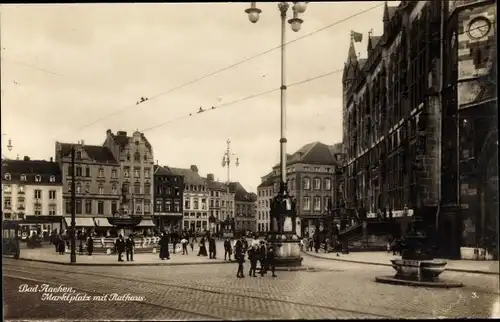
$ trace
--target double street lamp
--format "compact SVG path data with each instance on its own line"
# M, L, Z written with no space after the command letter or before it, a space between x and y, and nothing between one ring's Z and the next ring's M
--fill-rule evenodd
M276 265L279 266L281 260L284 265L301 265L302 259L300 256L300 246L296 232L296 204L289 195L287 190L286 169L286 96L285 57L286 34L287 12L291 5L287 2L279 2L278 7L281 19L281 78L280 97L281 114L280 118L281 122L280 153L280 188L277 196L274 198L271 213L271 233L270 240L278 246L283 248L281 250L275 249L279 254ZM299 15L305 13L307 6L307 2L293 2L292 8L293 12L293 17L288 22L294 32L299 31L303 22ZM261 10L256 6L256 2L251 2L251 7L245 10L248 15L250 22L255 23L259 20ZM287 218L292 219L292 228L287 230L285 235L284 223ZM286 242L287 247L283 247Z

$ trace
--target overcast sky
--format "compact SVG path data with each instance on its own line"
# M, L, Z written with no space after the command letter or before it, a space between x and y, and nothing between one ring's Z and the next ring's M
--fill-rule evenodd
M236 67L167 94L154 97L173 88L279 45L280 41L280 21L276 3L259 3L262 13L258 24L250 23L244 11L249 3L172 4L1 5L2 107L2 153L5 154L7 138L11 138L14 149L6 155L10 157L29 155L33 159L48 159L54 156L55 141L76 142L83 139L86 144L103 144L107 129L128 131L143 130L154 149L154 157L163 165L186 168L195 163L203 176L210 172L222 181L226 180L226 172L221 163L228 137L232 140L233 151L240 159L240 167L232 170L232 181L239 181L250 191L255 191L261 179L279 159L279 91L257 97L197 115L197 109L230 102L280 87L280 53L276 50ZM287 40L292 40L377 5L375 9L302 39L287 46L287 83L291 84L343 68L348 48L350 30L364 33L363 42L357 45L357 51L366 56L367 33L371 28L377 36L382 30L383 2L358 2L309 3L302 28L297 34L287 28ZM313 140L329 144L341 141L342 72L292 87L287 92L287 133L289 154ZM134 106L141 96L152 97L147 103ZM163 123L169 123L151 130L147 129ZM97 123L82 129L86 125L100 119Z

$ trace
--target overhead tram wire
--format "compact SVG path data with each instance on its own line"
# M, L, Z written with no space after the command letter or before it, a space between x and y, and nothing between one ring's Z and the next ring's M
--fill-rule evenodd
M225 67L200 77L167 90L167 91L151 96L146 100L125 106L105 115L98 119L77 129L81 130L93 125L111 116L118 114L125 109L139 105L165 95L167 95L177 90L216 75L250 61L254 59L265 55L282 47L279 45L277 46L255 55L232 64ZM384 4L379 4L351 15L314 31L303 35L293 40L289 41L284 44L285 46L303 39L325 30L370 11L382 6Z
M163 123L141 130L141 132L151 131L151 130L170 124L186 119L197 114L201 114L206 112L233 105L237 103L265 95L277 91L281 88L276 88L269 90L251 95L226 103L203 110L196 112L191 113L178 118L173 119ZM287 89L288 88L300 85L319 79L333 75L337 74L344 71L344 68L335 70L313 77L287 85ZM456 34L457 36L465 33L468 31L464 31ZM483 116L477 116L481 118L484 117L488 118L492 116L487 115ZM389 57L389 55L382 57L383 59ZM470 30L482 28L483 27L478 27ZM440 40L441 41L445 40L442 37ZM497 23L493 22L492 24Z

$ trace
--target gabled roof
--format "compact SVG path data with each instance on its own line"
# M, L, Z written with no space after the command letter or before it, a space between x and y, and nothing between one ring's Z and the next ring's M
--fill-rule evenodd
M226 191L227 189L227 185L224 183L216 181L208 180L207 181L207 185L209 190L218 191ZM205 178L204 178L205 180L207 179Z
M108 130L115 143L117 143L120 147L124 147L128 145L132 137L126 135L126 132L122 131L118 131L116 135L112 133L111 130ZM144 141L146 146L149 150L153 150L151 145L145 136L144 133L139 132L141 136L141 137ZM138 132L137 130L134 134Z
M154 165L154 174L160 176L173 176L177 175L167 166L164 166Z
M270 173L263 177L262 176L262 181L258 186L257 188L261 188L273 186L274 185L273 176L273 172L270 172Z
M334 165L338 163L335 158L335 153L341 153L341 143L338 143L332 146L327 145L323 143L316 141L305 145L296 151L287 161L287 165L298 163L313 164L317 164ZM276 167L280 165L275 165Z
M21 175L25 175L26 179L25 184L62 184L62 174L59 166L56 162L52 162L43 160L2 160L2 182L6 183L5 178L5 174L10 174L11 179L9 180L16 182L20 181ZM40 182L35 182L35 176L40 175ZM55 177L53 182L50 182L51 175Z
M112 153L108 148L103 146L88 145L84 145L80 147L83 149L90 159L97 161L95 162L108 163L118 163L114 157ZM60 143L61 149L61 157L71 157L71 149L74 144L66 143Z
M205 185L207 181L203 178L196 172L190 169L178 168L171 167L169 168L174 174L178 175L183 176L185 184Z
M252 193L248 193L244 187L238 182L232 182L229 184L229 188L230 192L235 194L235 201L252 202L253 202L257 200L256 194Z

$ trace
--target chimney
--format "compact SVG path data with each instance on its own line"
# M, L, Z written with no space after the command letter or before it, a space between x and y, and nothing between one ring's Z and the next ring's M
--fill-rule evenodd
M212 174L207 174L207 180L212 181L214 181L214 175Z
M53 162L53 157L50 157L50 162Z
M28 156L24 156L23 161L30 161L30 157Z
M198 169L196 165L191 165L190 167L191 171L194 171L192 172L198 173Z
M85 143L84 140L81 140L80 144L81 144L83 147Z
M111 128L110 130L109 128L106 132L106 134L107 136L112 134Z
M118 131L117 134L119 136L127 136L127 132L125 131Z

